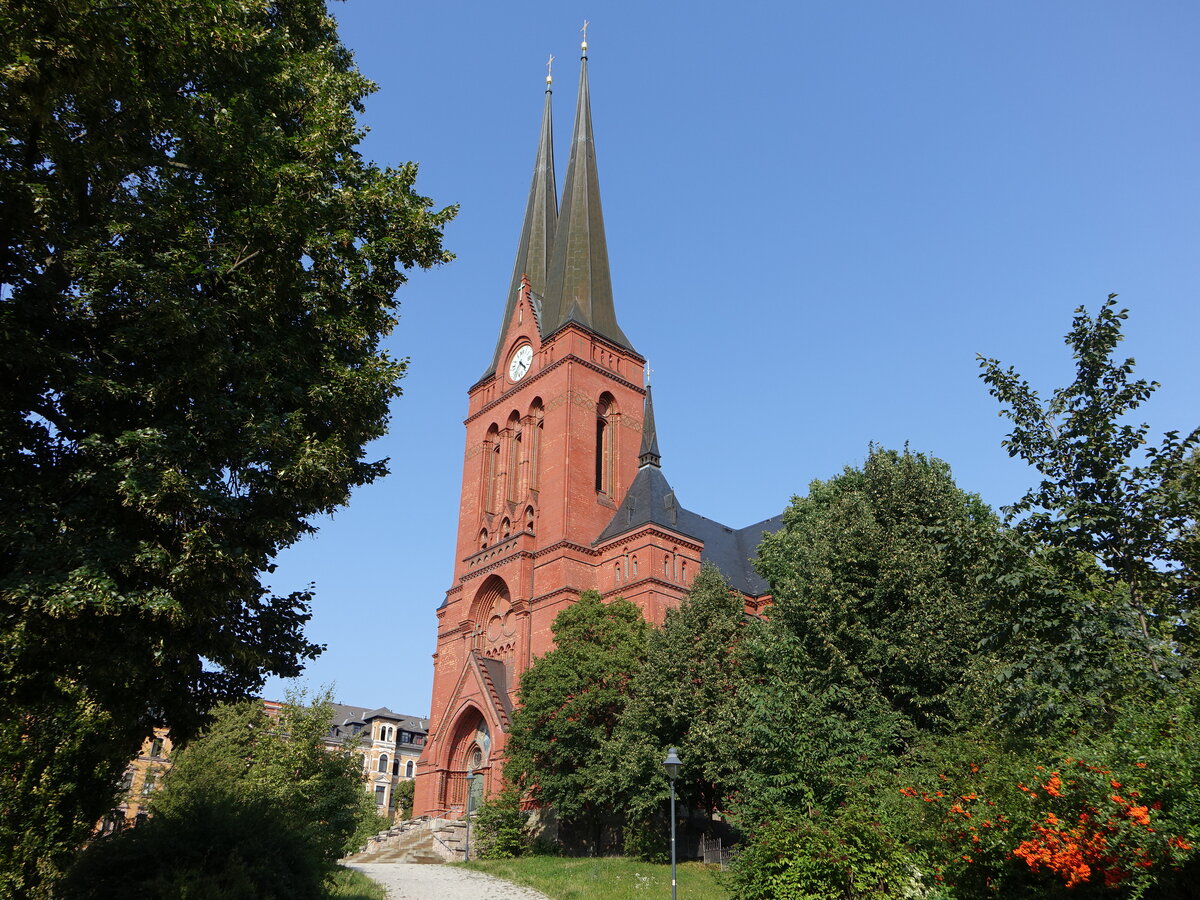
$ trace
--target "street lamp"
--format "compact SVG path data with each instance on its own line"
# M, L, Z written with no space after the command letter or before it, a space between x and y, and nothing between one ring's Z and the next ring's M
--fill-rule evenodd
M676 831L675 784L681 764L674 747L668 750L667 755L663 762L663 766L670 783L670 792L671 802L670 807L671 829L671 870L672 900L676 900Z
M472 804L474 797L474 786L475 780L478 776L473 770L468 769L466 775L466 787L467 793L465 805L466 831L464 847L464 862L469 860L470 835Z

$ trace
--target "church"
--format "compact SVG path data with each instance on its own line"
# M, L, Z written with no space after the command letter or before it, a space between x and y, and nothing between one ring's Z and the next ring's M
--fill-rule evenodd
M781 516L735 530L681 507L664 473L644 359L618 324L612 289L593 139L585 40L571 145L560 207L555 174L549 75L531 187L496 346L483 374L469 389L461 498L452 585L437 612L437 635L428 739L417 768L413 814L457 818L465 809L468 772L480 773L485 796L501 788L505 744L522 672L553 647L552 622L583 590L596 589L606 600L620 596L636 604L650 623L661 624L667 610L678 605L703 562L712 562L746 599L747 612L756 613L769 601L767 586L749 563L763 534L780 528Z

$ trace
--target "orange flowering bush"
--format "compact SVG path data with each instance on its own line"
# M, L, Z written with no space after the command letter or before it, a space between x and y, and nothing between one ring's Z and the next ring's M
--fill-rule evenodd
M1138 760L1115 768L1068 756L1052 768L1003 756L971 763L956 773L940 773L935 784L902 786L898 793L922 821L927 855L933 860L934 880L962 889L961 895L1036 895L1039 884L1051 896L1055 885L1075 896L1093 895L1140 896L1159 871L1176 871L1194 855L1193 841L1164 813L1162 801L1145 793L1159 786L1154 771Z

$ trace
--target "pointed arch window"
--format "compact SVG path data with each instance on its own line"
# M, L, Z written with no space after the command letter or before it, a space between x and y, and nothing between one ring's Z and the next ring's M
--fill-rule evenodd
M528 533L533 534L535 529L535 515L533 506L528 506L525 511L525 529Z
M528 419L529 425L529 445L526 450L528 457L528 486L530 490L537 490L539 486L539 471L544 419L544 411L542 402L540 398L535 398L530 407Z
M613 396L606 392L601 396L597 406L597 412L595 438L595 488L597 492L611 495L613 491L613 482L614 456L613 447L615 432L612 421L615 411Z
M517 502L521 496L520 474L522 461L523 438L519 414L514 410L508 418L506 429L508 441L508 455L506 477L506 494L508 501Z
M492 513L496 511L499 505L500 456L500 438L498 425L493 424L489 429L486 435L483 447L484 453L483 508L486 513Z

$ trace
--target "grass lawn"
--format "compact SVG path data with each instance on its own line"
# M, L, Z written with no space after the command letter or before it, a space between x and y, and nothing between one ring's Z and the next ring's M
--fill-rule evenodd
M509 860L475 861L457 864L539 890L555 900L663 900L670 897L670 866L646 863L618 857L578 858L532 856ZM717 883L717 867L690 862L678 866L678 895L681 900L725 900L729 896Z
M332 900L386 900L386 894L384 888L371 880L358 871L342 868L336 875L332 886L326 896Z

